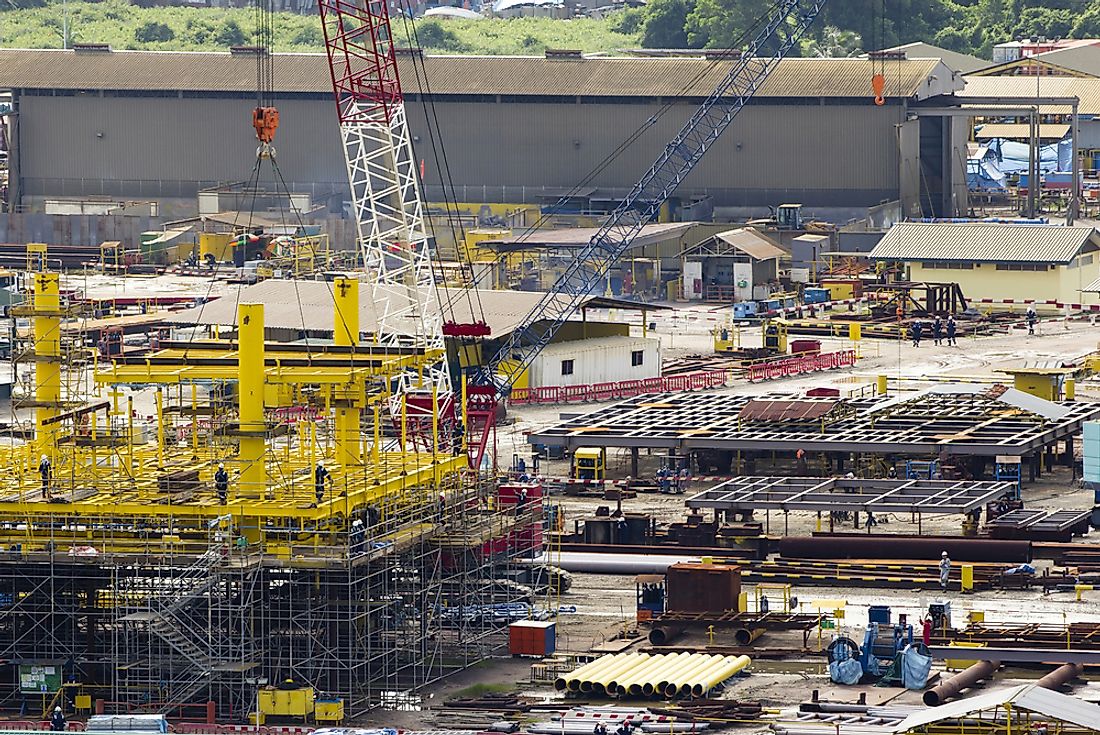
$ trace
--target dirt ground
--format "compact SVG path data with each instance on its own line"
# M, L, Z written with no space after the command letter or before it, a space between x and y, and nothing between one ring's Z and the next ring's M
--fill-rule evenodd
M732 393L761 394L778 391L799 391L818 386L849 388L872 382L879 373L907 381L924 381L944 377L989 380L1001 369L1044 361L1074 360L1097 348L1098 333L1093 322L1042 321L1039 334L1030 338L1023 329L1001 336L965 339L956 347L865 340L859 347L862 357L855 368L754 385L740 384L720 390ZM846 612L838 632L861 637L869 605L890 605L894 613L917 617L934 600L949 598L955 623L965 622L969 610L984 611L988 623L1028 621L1057 623L1100 620L1100 592L1086 593L1084 601L1076 602L1071 592L1046 595L1038 591L990 591L971 594L817 587L792 590L808 611L816 600L843 600ZM632 576L574 574L573 589L554 602L568 607L558 617L558 651L579 653L633 626L635 595ZM755 661L749 676L736 680L723 695L733 699L761 699L768 707L790 707L808 698L815 688L823 698L853 702L863 692L872 704L888 702L919 704L919 693L887 688L839 687L830 684L821 658L796 661ZM560 697L547 688L529 684L530 660L505 659L488 662L427 691L427 706L473 684L508 684L551 702ZM710 329L724 318L720 313L698 308L659 318L655 336L661 340L664 359L689 354L706 354L710 349ZM595 404L576 406L524 407L512 410L512 423L499 432L499 456L506 465L513 454L530 455L527 433L554 424L562 414L591 410ZM1067 468L1059 468L1024 488L1024 499L1030 508L1091 508L1092 494L1073 481ZM684 498L707 487L695 482L684 496L645 494L623 501L624 511L650 513L664 523L684 518ZM557 496L552 500L565 510L566 525L593 512L605 500ZM959 517L923 518L924 533L959 533ZM788 532L799 536L813 531L816 519L810 514L790 514ZM877 532L916 533L916 525L907 517L890 516ZM1100 399L1100 381L1089 380L1077 384L1078 400ZM626 453L613 453L608 462L612 478L627 474ZM1033 679L1037 672L1015 670L998 673L997 683ZM566 462L547 462L541 468L545 476L566 476L568 469ZM1075 693L1088 699L1100 699L1100 683L1077 686ZM742 331L742 344L759 344L759 329ZM780 515L765 519L774 535L784 532ZM643 456L643 474L657 470L659 458ZM824 350L850 348L847 340L825 340ZM409 713L422 726L434 720L431 714ZM387 713L379 722L398 724L403 713ZM769 646L796 642L769 634ZM1100 532L1092 532L1081 543L1100 543Z

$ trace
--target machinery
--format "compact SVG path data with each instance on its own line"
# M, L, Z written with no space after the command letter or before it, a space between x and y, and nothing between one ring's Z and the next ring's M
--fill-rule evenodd
M639 575L635 580L637 601L636 608L636 622L646 622L665 613L666 580L664 575L656 574Z
M576 449L574 453L573 474L574 479L593 480L604 480L606 472L606 450L602 448L586 448L582 447Z
M471 443L471 466L480 466L495 422L496 404L506 397L512 385L575 312L584 298L598 289L610 267L622 257L645 225L655 219L664 204L749 101L779 63L796 46L824 7L826 0L778 0L758 22L756 32L738 52L730 55L732 63L727 73L585 246L581 247L552 287L474 376L468 389L467 424L470 431L480 431L479 440ZM334 65L334 79L340 80L342 69ZM322 18L331 0L322 0ZM329 42L330 59L334 45ZM330 36L326 22L326 39Z
M719 354L734 356L748 360L758 360L779 355L786 354L788 349L788 323L781 319L772 319L764 322L762 329L762 343L760 348L741 348L739 331L726 326L715 329L713 333L714 341L714 351Z

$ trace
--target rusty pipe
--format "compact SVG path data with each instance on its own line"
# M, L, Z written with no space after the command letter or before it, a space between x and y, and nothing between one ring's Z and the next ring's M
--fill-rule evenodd
M649 644L656 645L664 645L672 641L684 632L684 626L666 625L660 625L652 628L648 636Z
M1053 670L1042 677L1037 681L1037 685L1042 688L1056 691L1084 673L1084 665L1077 663L1066 663Z
M765 632L765 628L738 628L734 633L734 639L737 644L741 646L748 646L762 636Z
M963 671L935 687L924 692L923 701L926 706L935 707L956 696L963 690L972 686L981 680L990 677L1000 666L1000 661L978 661Z
M964 562L1029 563L1032 559L1031 541L1013 540L948 538L906 536L886 537L882 536L860 537L845 536L783 537L779 543L780 556L790 559L884 559L938 561L945 549L954 562Z

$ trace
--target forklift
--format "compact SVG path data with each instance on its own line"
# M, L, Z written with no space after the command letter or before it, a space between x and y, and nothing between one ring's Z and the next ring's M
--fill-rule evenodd
M740 347L739 333L726 326L715 329L713 333L714 341L714 350L716 354L735 356L742 359L755 360L786 354L788 347L788 325L786 321L781 319L770 319L763 322L762 337L762 346L758 348L744 348Z
M573 478L583 480L604 480L606 475L606 450L602 448L580 447L574 451L573 460Z

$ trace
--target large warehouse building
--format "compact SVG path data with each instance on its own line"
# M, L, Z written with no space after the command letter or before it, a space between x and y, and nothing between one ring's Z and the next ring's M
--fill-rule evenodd
M11 117L11 204L38 212L46 199L100 197L159 201L162 215L184 216L195 211L198 190L247 179L255 158L250 116L255 94L256 60L251 53L177 53L81 50L0 50L0 92L10 91L17 113ZM652 123L638 142L588 181L576 200L577 209L605 209L623 195L728 68L729 62L699 58L583 58L567 54L531 57L417 57L403 53L400 72L408 95L414 143L424 161L427 198L440 201L441 167L435 162L425 119L435 109L459 201L545 203L576 185L636 128ZM965 119L914 114L914 109L963 89L962 77L935 58L889 62L885 106L874 105L871 88L872 63L856 59L792 59L783 61L735 123L681 187L678 207L702 200L728 217L744 216L781 203L804 203L810 214L840 221L863 215L868 207L900 199L905 215L953 215L965 209ZM310 193L333 212L342 211L346 182L325 56L287 53L275 58L276 103L282 113L277 145L281 170L293 190Z

